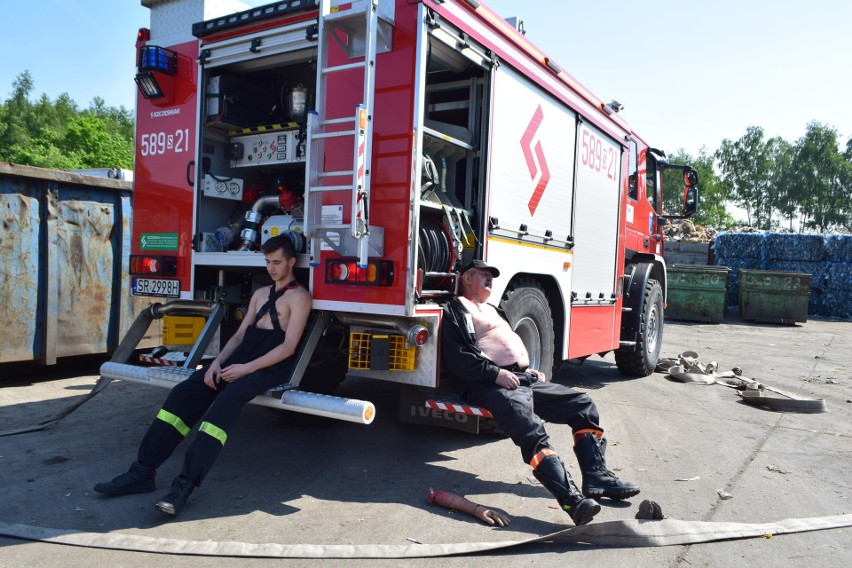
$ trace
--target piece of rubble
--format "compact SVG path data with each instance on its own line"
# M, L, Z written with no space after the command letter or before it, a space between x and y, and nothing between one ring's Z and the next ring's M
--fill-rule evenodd
M645 520L661 520L665 518L660 506L658 503L652 500L644 500L639 504L639 509L635 516L636 519Z

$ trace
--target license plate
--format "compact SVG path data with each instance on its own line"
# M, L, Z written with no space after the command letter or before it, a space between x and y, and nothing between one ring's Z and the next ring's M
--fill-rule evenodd
M134 278L133 281L132 291L133 295L144 296L155 296L180 297L180 282L176 279L162 279L140 278Z

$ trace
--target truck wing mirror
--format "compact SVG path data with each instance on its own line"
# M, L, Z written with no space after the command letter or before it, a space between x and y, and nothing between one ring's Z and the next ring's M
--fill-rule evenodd
M699 199L698 189L696 185L687 185L684 190L683 199L683 205L684 217L691 217L696 212Z

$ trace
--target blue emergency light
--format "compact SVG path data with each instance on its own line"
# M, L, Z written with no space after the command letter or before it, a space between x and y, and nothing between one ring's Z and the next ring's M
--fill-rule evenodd
M173 51L157 46L149 46L142 46L139 61L139 71L154 71L170 75L174 75L177 70L177 53Z
M144 98L151 100L161 99L166 100L170 98L167 93L173 90L173 77L177 72L177 65L178 53L158 46L148 45L140 48L138 58L138 71L135 80Z

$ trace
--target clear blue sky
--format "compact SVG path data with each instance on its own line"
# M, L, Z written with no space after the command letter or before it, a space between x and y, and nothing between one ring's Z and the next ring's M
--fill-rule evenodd
M530 39L605 102L614 98L624 105L623 116L653 145L670 151L682 147L694 155L702 145L715 151L723 138L738 139L750 124L763 127L767 136L780 136L792 142L802 136L809 121L816 120L838 129L843 145L852 134L852 3L848 0L717 0L709 3L662 0L653 3L619 0L596 2L569 0L483 0L503 16L520 16ZM35 0L31 2L4 2L0 19L0 47L4 56L0 72L0 100L8 98L17 75L28 68L35 83L34 96L45 94L53 100L65 91L83 108L99 95L109 105L133 108L135 98L134 70L134 45L137 28L149 25L148 10L137 0Z

